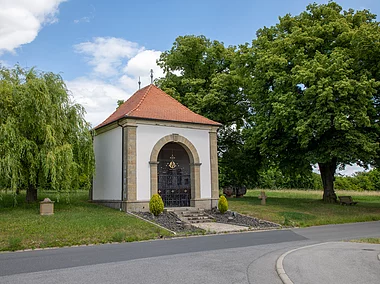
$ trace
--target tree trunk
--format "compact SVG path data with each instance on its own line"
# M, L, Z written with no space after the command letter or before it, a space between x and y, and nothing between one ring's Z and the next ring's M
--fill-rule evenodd
M324 163L318 163L322 180L324 191L323 197L323 201L329 203L336 203L337 201L337 197L334 190L334 182L335 178L334 177L336 169L337 163L337 162L336 158L333 158L330 162Z
M37 201L37 187L35 185L29 184L27 189L26 200L27 203L32 203Z

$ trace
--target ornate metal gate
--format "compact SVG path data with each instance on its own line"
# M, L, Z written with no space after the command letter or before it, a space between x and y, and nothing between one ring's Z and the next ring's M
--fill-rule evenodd
M189 165L188 156L185 150L180 145L166 145L160 159L159 155L158 178L158 192L163 200L165 207L186 207L190 206L191 192L191 179L189 171ZM173 148L179 156L176 162L173 152ZM171 156L167 156L171 151ZM174 144L173 142L168 144Z
M190 184L190 174L184 174L180 171L176 170L171 170L166 173L158 173L158 191L162 198L164 202L165 207L185 207L190 206L191 185Z

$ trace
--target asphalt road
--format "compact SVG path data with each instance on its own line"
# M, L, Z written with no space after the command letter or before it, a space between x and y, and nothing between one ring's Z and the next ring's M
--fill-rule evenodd
M298 250L288 255L285 259L284 264L289 278L295 283L307 283L311 284L330 283L338 284L357 283L380 283L380 262L377 255L380 254L380 245L356 243L330 242L324 243ZM328 274L324 271L325 267L334 268L327 270Z
M283 253L291 249L322 242L338 241L362 237L380 237L380 222L361 223L318 227L301 229L243 233L235 234L205 236L143 242L56 249L24 252L6 253L0 253L0 283L162 283L282 283L275 272L275 261ZM291 254L284 260L284 265L290 277L296 279L297 283L307 283L302 281L312 276L300 276L300 269L307 271L316 266L316 262L304 257L318 255L314 250L311 254L306 251ZM331 266L326 270L312 270L322 273L327 273L335 268ZM323 257L330 258L335 255L321 253L319 259ZM302 263L306 266L297 265Z

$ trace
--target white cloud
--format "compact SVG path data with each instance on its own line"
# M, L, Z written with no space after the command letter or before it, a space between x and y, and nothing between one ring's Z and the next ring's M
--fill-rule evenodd
M94 6L90 4L91 10L88 16L85 16L78 19L76 19L73 21L75 24L84 23L88 23L93 19L95 18L95 14L96 10Z
M133 92L138 86L138 78L137 80L134 76L133 78L127 75L123 75L119 78L118 82L120 86L124 89L129 90L127 91ZM144 86L148 84L144 83L141 85Z
M16 48L17 48L24 44L32 42L37 36L43 25L51 24L57 21L57 17L59 4L67 0L36 0L32 1L24 0L0 0L0 54L5 51L14 53Z
M130 59L124 69L124 74L119 80L122 86L126 88L134 88L140 77L141 85L144 86L150 84L151 80L150 75L150 70L153 70L153 79L159 78L164 76L163 70L156 64L156 61L160 56L162 52L153 50L143 50L137 54L137 55Z
M117 75L123 63L123 60L129 59L144 50L136 43L132 42L120 38L108 37L98 37L91 41L85 42L75 45L74 48L76 52L81 53L88 57L88 63L94 67L94 73L102 76L111 77Z
M365 169L364 168L357 165L346 165L344 169L344 170L337 169L337 174L340 174L346 176L352 176L356 173L358 172L369 171Z
M83 77L67 82L67 86L72 92L76 101L84 106L87 112L86 119L94 126L98 125L114 112L119 99L127 100L132 94L138 90L138 81L140 76L142 88L150 83L150 70L153 69L155 79L163 76L163 71L157 66L156 61L159 57L161 53L160 51L148 50L144 47L140 46L136 43L119 38L102 38L98 37L90 41L75 45L74 48L77 52L84 54L88 59L89 65L93 67L90 77Z
M342 175L345 176L352 176L357 172L359 172L368 171L364 169L364 168L357 165L346 165L344 169L342 170L341 171L338 167L336 170L336 174ZM313 172L320 174L320 172L318 166L319 165L313 165Z
M0 60L0 67L2 67L9 68L10 66L10 64L9 64L5 61L4 60Z
M99 80L86 78L82 77L83 78L77 78L71 81L66 81L66 85L73 95L75 102L81 104L86 110L86 120L92 124L92 126L96 126L106 119L110 115L114 112L117 106L117 100L125 100L129 98L130 94L118 87Z
M129 60L125 68L124 69L125 72L134 77L143 76L148 73L151 70L146 68L150 66L152 70L153 69L155 78L156 77L161 77L164 75L162 69L155 63L158 58L160 57L161 53L161 51L149 50L143 50L143 51L139 53L135 56Z
M90 21L90 17L84 16L86 17L79 18L81 19L76 19L73 21L75 24L82 23L89 23Z

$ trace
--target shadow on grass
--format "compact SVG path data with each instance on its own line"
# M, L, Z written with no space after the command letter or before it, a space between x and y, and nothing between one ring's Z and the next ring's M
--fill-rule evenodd
M327 204L323 202L323 201L319 199L305 198L281 197L268 197L266 201L266 206L282 206L292 208L297 208L297 207L301 208L312 205L315 206L325 206L323 205L332 206L336 204ZM261 200L256 197L245 196L238 198L229 198L228 201L232 203L238 204L253 205L261 205Z
M88 191L83 191L79 190L74 192L64 193L58 193L54 191L42 191L38 193L38 198L36 202L28 203L26 201L26 192L22 190L20 194L15 194L10 192L0 191L0 209L9 209L13 208L24 209L39 209L39 203L45 198L49 198L56 203L53 205L58 209L62 209L79 206L95 208L100 206L88 202Z
M284 197L268 197L266 201L266 206L283 206L291 208L300 208L312 206L325 207L339 207L346 208L344 207L354 208L358 208L362 207L369 208L378 208L380 211L380 202L372 201L364 200L366 201L360 201L355 205L340 205L340 202L334 203L325 203L322 199L308 198ZM228 202L232 204L251 205L261 205L261 200L256 197L248 196L236 198L228 198Z
M229 198L228 200L230 209L244 214L278 223L287 226L307 226L342 223L380 220L380 202L376 202L376 198L366 197L361 200L357 205L349 206L343 206L338 203L331 204L323 202L319 196L308 196L307 193L297 192L296 194L282 193L275 192L276 196L268 196L266 205L261 205L261 200L256 196L246 196L239 198Z

